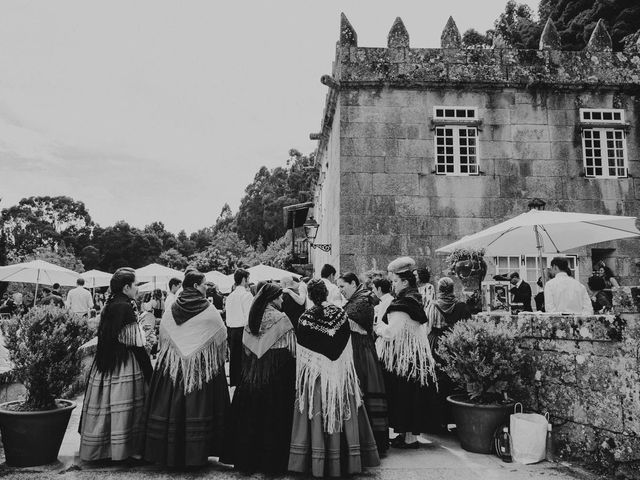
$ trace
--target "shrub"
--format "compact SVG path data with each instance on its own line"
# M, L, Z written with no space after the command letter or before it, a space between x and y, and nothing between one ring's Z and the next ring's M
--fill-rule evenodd
M437 350L437 355L441 358L440 366L458 388L465 391L471 401L477 403L493 403L508 399L510 394L518 390L521 384L520 373L523 363L523 356L516 343L516 329L514 325L473 319L458 322L451 331L443 336Z
M47 410L56 408L55 401L63 392L73 384L80 372L81 359L78 353L79 347L87 341L90 336L86 320L71 313L68 310L52 306L40 306L33 308L23 316L14 318L6 322L6 337L5 342L14 366L13 373L16 380L24 384L27 390L27 398L21 408L25 410Z

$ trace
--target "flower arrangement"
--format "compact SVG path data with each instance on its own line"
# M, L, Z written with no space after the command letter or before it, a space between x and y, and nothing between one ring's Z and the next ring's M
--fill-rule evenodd
M454 272L455 267L458 262L468 260L474 260L479 262L483 260L485 252L484 249L459 248L452 251L447 257L445 261L449 266L452 272Z
M521 387L520 373L523 366L523 356L516 343L516 325L473 319L458 322L450 332L443 336L437 350L440 361L440 365L455 385L466 393L470 401L481 404L496 403L506 400Z
M51 410L56 408L56 400L73 384L81 370L81 359L77 350L89 339L90 335L86 320L73 314L65 309L52 306L39 306L33 308L23 316L13 318L5 322L5 343L14 367L12 371L14 378L25 385L27 392L27 399L21 404L16 408L25 411Z

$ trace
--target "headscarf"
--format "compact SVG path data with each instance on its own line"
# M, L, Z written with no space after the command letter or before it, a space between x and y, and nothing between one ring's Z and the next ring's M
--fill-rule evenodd
M452 312L457 302L454 292L454 283L450 277L442 277L438 283L438 289L436 297L436 303L441 311L446 314Z
M259 333L263 315L268 304L279 297L282 293L282 288L275 284L271 283L265 283L258 292L251 305L249 313L248 322L249 327L252 334L256 335Z

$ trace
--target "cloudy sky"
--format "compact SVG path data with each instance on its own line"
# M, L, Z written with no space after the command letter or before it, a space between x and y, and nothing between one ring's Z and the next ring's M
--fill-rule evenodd
M438 47L441 30L451 14L462 31L472 27L484 32L503 9L507 0L322 1L204 1L69 0L43 1L4 0L0 9L0 208L12 205L31 195L68 195L85 202L94 220L105 226L122 218L139 228L158 219L174 232L185 229L189 232L212 224L226 201L236 211L245 188L261 165L284 165L290 147L307 153L316 149L308 134L319 130L326 90L318 79L330 71L338 38L340 11L345 12L358 34L359 46L383 47L394 18L400 16L408 29L413 47Z

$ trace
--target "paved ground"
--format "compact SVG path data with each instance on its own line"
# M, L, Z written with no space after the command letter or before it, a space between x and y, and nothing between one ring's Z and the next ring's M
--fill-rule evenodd
M380 467L369 470L357 478L377 480L441 480L506 480L543 479L564 480L589 478L583 474L577 473L562 465L545 462L528 466L504 463L494 456L469 453L461 449L455 435L429 437L430 443L426 443L427 439L421 439L424 443L421 449L412 451L401 451L394 449L383 459ZM71 418L61 449L58 463L50 466L25 469L15 469L0 465L0 477L16 479L101 480L137 478L144 479L185 479L214 478L222 480L233 479L253 479L270 478L260 475L246 476L233 471L211 459L209 465L201 469L187 472L166 470L151 465L133 466L125 464L113 465L98 465L83 463L76 457L80 438L77 432L82 398L77 398L79 404ZM299 480L306 477L298 475L292 475L279 478Z

